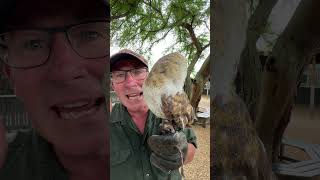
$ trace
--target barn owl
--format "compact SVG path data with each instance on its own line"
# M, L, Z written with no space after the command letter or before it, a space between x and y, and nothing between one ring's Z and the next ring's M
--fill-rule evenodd
M212 123L212 135L211 144L213 145L213 149L211 152L211 159L215 159L211 163L211 175L217 179L226 180L232 179L233 180L277 180L277 178L272 171L266 152L265 148L256 131L251 119L250 115L244 102L238 95L234 94L228 99L222 95L218 94L211 103L211 107L213 112Z
M192 123L195 118L194 108L190 105L189 100L187 96L183 90L184 83L187 75L187 61L181 54L177 53L171 53L161 58L155 63L146 80L143 86L143 95L147 105L152 112L158 117L164 119L160 126L162 134L167 134L174 133L178 130L184 129L184 128Z

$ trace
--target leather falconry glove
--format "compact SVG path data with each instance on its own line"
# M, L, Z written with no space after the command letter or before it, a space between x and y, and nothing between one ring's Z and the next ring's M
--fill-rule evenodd
M175 134L159 135L153 135L149 137L148 142L149 146L152 151L152 153L150 159L151 164L164 172L169 172L172 170L178 169L182 166L187 153L188 147L188 145L186 137L184 133L182 132L176 132Z

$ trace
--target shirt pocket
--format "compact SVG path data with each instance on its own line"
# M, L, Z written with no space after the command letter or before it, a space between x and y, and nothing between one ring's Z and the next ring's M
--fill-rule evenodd
M130 157L132 154L131 150L129 149L121 149L123 150L119 150L112 152L111 152L110 156L111 166L116 166L126 162Z

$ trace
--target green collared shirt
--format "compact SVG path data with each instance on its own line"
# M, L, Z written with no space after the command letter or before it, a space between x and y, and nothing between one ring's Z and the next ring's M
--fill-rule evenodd
M65 171L62 166L58 161L53 150L51 145L32 130L27 132L18 132L18 133L13 142L9 144L8 152L4 166L0 170L0 179L3 180L67 180L69 179Z
M111 180L167 180L169 175L151 165L150 160L151 151L148 146L147 139L152 135L159 134L159 126L161 119L156 117L151 111L149 111L143 135L141 134L131 118L126 108L121 104L116 104L112 109L111 115L110 138L110 166L111 164L110 172ZM193 144L197 148L196 137L192 129L186 128L184 132L187 138L188 142ZM181 176L178 170L171 171L171 180L180 180Z

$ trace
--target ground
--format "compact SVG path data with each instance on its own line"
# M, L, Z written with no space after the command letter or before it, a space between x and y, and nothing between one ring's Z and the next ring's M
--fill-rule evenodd
M291 138L298 139L302 140L307 143L311 143L320 144L320 113L320 107L316 107L314 110L313 117L310 115L312 114L309 107L305 105L296 105L293 109L290 122L285 132L285 136Z
M320 144L320 133L319 129L320 125L320 107L314 109L313 117L312 115L311 117L312 112L311 112L309 107L305 105L295 105L294 110L293 108L291 119L289 124L285 132L284 137L290 138L291 139L300 140L306 143L316 144ZM293 156L300 160L305 160L308 158L304 152L303 151L291 148L290 149L288 148L287 154L291 156Z
M295 105L293 109L290 122L285 132L284 136L291 139L300 140L306 143L319 144L320 144L320 107L315 107L313 113L307 105ZM308 157L303 151L296 149L291 148L287 148L285 154L291 157L294 157L300 160L304 160L308 159ZM313 180L320 180L320 176L317 177L313 178L311 179Z

